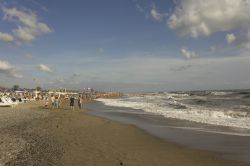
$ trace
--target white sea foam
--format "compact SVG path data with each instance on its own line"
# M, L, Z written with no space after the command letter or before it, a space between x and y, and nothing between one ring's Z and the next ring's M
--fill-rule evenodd
M218 91L214 91L210 93L213 95L218 96L228 95L233 93L231 92L226 92Z
M105 105L121 107L126 107L136 109L140 109L152 113L162 115L168 118L174 118L183 120L187 120L200 123L223 126L235 127L239 128L250 129L250 113L242 111L237 111L218 108L205 108L207 107L188 105L185 109L181 107L186 106L179 101L175 98L171 97L167 94L168 95L149 96L135 97L130 97L123 99L124 98L118 99L97 99L105 104ZM175 106L181 106L177 110Z
M174 97L188 97L190 95L186 93L165 93L169 96Z

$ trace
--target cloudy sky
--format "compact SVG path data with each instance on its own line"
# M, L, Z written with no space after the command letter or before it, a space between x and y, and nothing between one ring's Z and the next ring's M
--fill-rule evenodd
M229 89L250 88L250 0L165 0L76 0L72 1L64 0L0 0L0 85L10 87L17 83L22 87L28 87L32 88L39 85L44 88L56 88L63 87L75 89L81 89L85 87L91 87L102 90L141 91L223 89Z

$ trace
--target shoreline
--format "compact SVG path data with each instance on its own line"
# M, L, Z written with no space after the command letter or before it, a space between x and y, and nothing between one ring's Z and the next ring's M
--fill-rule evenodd
M87 110L79 111L78 110L72 111L67 108L60 110L43 109L41 103L34 103L35 107L28 103L28 104L13 109L20 109L15 111L11 109L7 110L0 108L0 113L7 111L13 111L13 115L6 115L10 117L13 116L18 119L21 117L15 117L15 112L27 115L19 122L16 121L8 126L1 126L1 118L0 121L1 137L8 137L8 133L12 133L12 137L19 141L21 148L19 152L12 152L8 142L2 142L0 145L0 153L5 153L9 150L13 155L5 165L94 165L117 165L122 162L125 165L150 165L181 165L188 165L192 166L207 165L233 166L246 165L245 163L217 158L213 153L201 150L195 150L170 142L160 139L133 125L124 124L104 118L97 117L93 115L88 115ZM28 118L35 113L34 118ZM6 151L1 152L4 146Z
M109 119L119 122L123 124L131 124L143 130L147 133L168 142L172 142L179 145L192 149L202 150L210 152L220 158L243 162L250 164L249 156L250 152L250 148L249 133L231 133L236 131L235 129L223 128L219 126L212 126L202 125L197 123L193 123L189 121L185 121L177 119L166 118L160 115L152 114L145 112L142 110L135 109L123 107L117 107L109 106L105 105L100 102L93 103L88 103L85 107L90 110L88 114Z

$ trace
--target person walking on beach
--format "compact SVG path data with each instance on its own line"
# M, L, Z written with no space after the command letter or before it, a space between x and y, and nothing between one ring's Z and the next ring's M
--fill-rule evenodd
M82 109L82 105L83 101L82 96L79 96L78 99L78 106L80 110Z
M72 95L70 98L70 106L73 111L74 109L74 97Z

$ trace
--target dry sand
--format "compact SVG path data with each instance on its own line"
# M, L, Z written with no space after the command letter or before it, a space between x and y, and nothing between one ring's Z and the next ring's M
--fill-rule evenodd
M212 153L191 149L158 139L133 126L122 124L105 119L88 115L81 111L77 110L73 111L66 107L64 109L56 110L44 109L41 102L35 102L21 105L14 108L0 108L0 165L60 165L73 166L77 165L86 166L115 166L119 165L134 166L218 166L239 166L245 164L237 162L225 160L216 158Z

